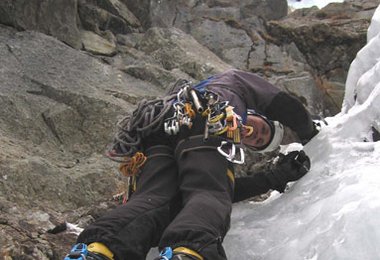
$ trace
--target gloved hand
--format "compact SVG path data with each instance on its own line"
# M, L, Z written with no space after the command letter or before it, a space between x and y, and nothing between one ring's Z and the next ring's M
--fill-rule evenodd
M280 154L279 157L280 157L276 165L271 170L266 173L266 176L272 187L274 189L280 192L284 192L287 183L292 181L296 181L306 174L309 170L311 165L309 157L305 153L304 151L294 151L287 154L288 155Z

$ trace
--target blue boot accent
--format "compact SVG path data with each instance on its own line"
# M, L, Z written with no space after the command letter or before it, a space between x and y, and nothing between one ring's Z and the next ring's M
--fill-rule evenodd
M165 247L160 253L159 257L154 260L171 260L173 256L173 251L171 247Z
M65 260L86 260L86 256L88 255L87 245L82 243L81 243L74 245L70 252L64 259Z

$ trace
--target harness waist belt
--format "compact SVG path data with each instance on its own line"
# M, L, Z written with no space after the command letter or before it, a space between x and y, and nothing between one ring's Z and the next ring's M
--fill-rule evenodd
M194 135L196 136L191 136L180 141L178 143L174 151L174 154L177 160L178 160L182 157L183 153L194 150L205 149L213 149L217 150L217 147L221 145L222 138L215 136L211 136L206 140L204 139L204 135Z

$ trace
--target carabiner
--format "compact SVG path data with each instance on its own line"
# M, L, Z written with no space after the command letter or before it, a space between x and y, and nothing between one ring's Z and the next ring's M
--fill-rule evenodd
M218 147L217 148L218 152L225 157L226 157L227 160L232 161L235 156L236 150L235 145L230 143L226 141L222 141L220 146ZM230 144L231 144L231 148L229 152L229 154L223 151L223 146L227 145Z
M227 160L233 163L240 164L244 164L245 160L245 154L243 148L240 147L239 149L240 155L240 160L237 160L235 159L236 155L236 148L235 144L227 142L228 141L222 141L220 146L218 147L217 148L218 152L225 157L226 157ZM228 145L226 144L231 144L231 149L229 153L229 154L223 151L223 146Z
M180 127L179 122L176 116L174 116L174 117L166 119L164 123L164 131L169 135L175 135L179 133Z
M240 153L240 160L237 160L235 159L230 162L234 163L239 164L244 164L245 162L245 154L243 148L240 147L239 149Z

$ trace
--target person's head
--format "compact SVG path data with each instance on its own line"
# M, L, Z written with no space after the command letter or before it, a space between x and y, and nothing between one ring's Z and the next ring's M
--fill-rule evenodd
M283 126L279 122L275 121L270 121L265 117L257 113L252 111L248 111L246 120L245 125L249 127L244 129L243 128L242 137L242 143L248 147L256 151L264 153L272 151L279 147L283 137L284 131ZM250 127L252 131L248 131Z

